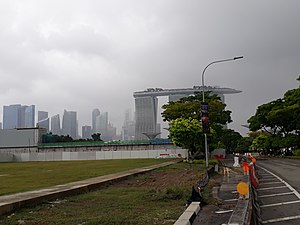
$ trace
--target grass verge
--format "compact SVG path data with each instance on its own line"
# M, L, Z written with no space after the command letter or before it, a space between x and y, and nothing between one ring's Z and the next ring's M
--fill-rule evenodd
M109 160L87 161L76 161L42 162L0 163L0 195L5 195L20 192L28 191L71 182L82 180L90 178L119 172L166 162L171 160L169 159L124 159L122 160Z
M112 185L94 192L76 196L53 202L49 202L33 208L22 209L13 215L0 217L0 224L7 225L17 224L36 225L55 225L60 224L85 225L106 224L115 225L120 224L124 225L155 224L174 224L185 208L186 201L190 196L192 187L203 174L204 168L199 165L195 164L191 166L185 163L180 163L166 167L142 175L131 177L127 180L121 181Z

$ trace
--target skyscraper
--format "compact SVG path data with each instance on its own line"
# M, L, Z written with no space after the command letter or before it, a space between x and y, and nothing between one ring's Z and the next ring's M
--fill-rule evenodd
M157 124L157 116L158 100L156 96L147 96L143 97L135 98L136 115L135 135L135 139L139 140L148 138L145 135L145 134L149 135L153 135L160 132L160 131Z
M4 129L23 128L25 127L30 128L35 126L35 106L33 105L29 106L18 104L13 104L15 105L4 106L3 109L3 127Z
M95 133L97 132L96 127L96 119L99 115L100 117L100 110L96 108L97 109L93 109L92 114L92 132Z
M25 113L27 106L23 105L19 107L18 112L18 126L16 127L20 128L24 128L25 126Z
M151 139L156 138L161 131L160 126L157 122L158 104L158 96L169 96L169 101L178 101L182 97L186 97L202 90L203 87L199 86L194 86L193 88L171 89L153 88L149 88L144 91L134 92L135 104L135 122L136 120L135 129L135 139L145 139L147 135L147 137ZM229 88L214 87L210 86L205 86L204 89L206 91L210 91L214 94L216 94L221 97L221 99L224 103L224 94L229 94L240 93L241 91L236 90Z
M60 135L61 133L60 117L58 113L57 115L52 116L51 119L51 131L53 134Z
M16 105L3 106L3 129L10 129L17 128L19 124L19 109L21 106L21 104L14 104Z
M77 133L78 135L77 128L77 112L73 111L70 111L64 110L64 112L62 124L62 134L64 135L68 135L72 137L73 139L77 138Z
M84 125L86 126L82 126L82 138L85 139L91 139L92 137L91 138L92 132L91 126Z
M108 112L105 112L101 114L96 117L96 132L97 132L101 133L101 137L103 137L107 135L108 123Z
M35 105L30 105L32 106L26 106L25 111L25 119L24 123L25 121L24 127L29 128L35 127Z
M48 133L49 129L49 123L48 112L44 111L38 111L38 119L37 126L43 128L45 128L47 131Z
M38 121L44 120L44 119L48 118L48 112L44 111L38 111Z
M125 116L124 123L122 127L121 136L122 140L133 140L135 135L135 121L134 123L133 118L132 114L133 114L131 109L127 109L125 112Z
M49 118L48 118L38 121L37 126L40 128L45 128L48 133L49 129Z

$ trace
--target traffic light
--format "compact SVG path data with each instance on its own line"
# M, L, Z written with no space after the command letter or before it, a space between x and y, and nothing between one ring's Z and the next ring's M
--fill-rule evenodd
M202 102L201 105L201 117L202 123L203 133L208 133L206 134L210 133L209 119L208 114L208 103L206 102Z

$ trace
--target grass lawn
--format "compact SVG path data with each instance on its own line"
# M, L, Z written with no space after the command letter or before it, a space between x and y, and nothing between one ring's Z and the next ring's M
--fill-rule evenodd
M0 163L0 195L4 195L38 189L47 187L95 177L114 173L133 169L148 166L165 162L171 159L123 159L121 160L109 160L87 161L76 161L42 162L29 162L7 163Z
M98 224L121 225L139 225L164 224L171 225L175 222L185 209L186 200L190 197L192 187L199 179L203 173L204 168L199 165L193 164L191 169L187 163L180 163L155 170L142 175L133 176L126 180L121 181L99 190L53 202L46 203L33 208L22 209L11 215L0 217L0 224L5 225L21 224L32 225L56 225L60 224L73 225L94 225ZM208 190L206 194L208 197Z

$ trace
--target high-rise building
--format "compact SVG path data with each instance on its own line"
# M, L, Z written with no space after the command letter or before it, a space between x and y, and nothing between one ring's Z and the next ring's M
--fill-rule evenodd
M26 106L25 111L25 119L24 123L25 121L24 127L27 128L31 128L35 127L35 105L30 105L32 106Z
M154 135L160 133L160 130L158 130L157 119L157 114L158 100L156 96L147 96L143 97L135 98L135 106L136 108L135 113L136 111L135 117L136 121L135 130L135 139L139 140L143 139L147 139L146 135Z
M96 132L97 132L101 133L101 137L105 137L107 135L108 121L108 112L105 112L101 114L96 117Z
M28 106L24 105L23 107L21 104L13 104L15 105L4 106L3 109L3 127L4 129L23 128L31 128L35 126L35 107L34 105Z
M92 129L91 126L85 125L86 126L82 126L82 138L85 139L91 139L92 137L91 138L92 133Z
M52 116L51 119L51 131L52 133L57 135L61 135L61 131L60 118L59 114Z
M178 101L180 98L185 97L192 95L196 92L202 91L204 87L204 91L210 91L214 94L217 94L221 99L223 103L225 101L224 94L229 94L240 93L241 91L228 88L223 88L216 86L215 87L209 86L195 86L192 88L172 89L152 88L146 89L148 90L142 91L134 92L135 104L135 118L136 122L135 127L135 139L145 139L147 135L147 137L151 139L157 137L160 133L160 125L157 124L158 102L158 96L168 96L170 101Z
M100 116L100 110L96 108L97 109L93 109L92 114L92 131L93 133L97 132L96 127L96 121L98 116Z
M45 118L47 119L43 119L39 121L38 120L37 127L46 129L46 132L50 131L49 130L49 118Z
M73 139L77 138L78 131L77 126L77 112L73 111L70 111L64 110L64 113L62 123L62 134L64 135L68 135L72 137Z
M19 109L21 106L21 104L14 104L16 105L3 106L3 129L13 129L18 127L19 123Z
M20 128L24 128L25 126L25 118L26 112L25 114L27 106L25 105L23 105L19 107L18 112L18 126L16 127Z
M48 118L48 112L44 111L38 111L38 121L44 120L44 119Z
M110 141L118 139L117 138L116 129L117 128L112 125L114 124L109 123L107 127L106 134L106 135L102 137L102 136L100 137L104 140Z
M48 131L47 132L49 131L49 125L50 119L48 117L48 112L44 111L38 111L38 119L37 126L43 128L44 128Z
M122 127L121 136L122 140L134 140L135 132L135 121L134 123L133 118L132 114L133 114L131 109L127 109L125 112L125 116L124 123Z

